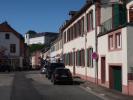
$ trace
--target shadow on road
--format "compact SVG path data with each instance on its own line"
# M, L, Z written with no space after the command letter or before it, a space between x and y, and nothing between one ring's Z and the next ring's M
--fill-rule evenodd
M71 83L65 82L61 82L56 85L80 85L85 83L85 81L83 81L80 77L76 76L76 78L74 75L73 80L73 82Z

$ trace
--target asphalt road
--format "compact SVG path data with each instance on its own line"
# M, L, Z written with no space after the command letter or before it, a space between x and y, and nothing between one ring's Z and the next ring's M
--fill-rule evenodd
M39 72L33 71L31 72L19 72L15 73L15 75L12 88L10 100L101 100L101 99L88 92L87 92L83 89L79 87L81 86L76 84L72 85L53 85L50 81L46 79L44 75L39 74Z

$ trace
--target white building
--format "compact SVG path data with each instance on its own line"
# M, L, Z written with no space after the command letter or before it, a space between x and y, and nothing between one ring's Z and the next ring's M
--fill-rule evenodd
M124 94L133 95L133 61L133 57L132 53L133 49L132 43L133 43L132 39L133 37L132 32L133 34L133 25L131 16L133 16L133 12L130 12L132 11L128 9L131 9L133 2L128 2L126 10L126 5L123 1L123 4L114 4L110 6L106 5L101 6L101 18L100 16L101 29L99 33L98 34L98 52L99 56L98 63L98 76L99 84L100 84L106 87L120 91L124 93ZM128 19L127 17L128 15ZM130 15L130 19L129 17Z
M6 57L6 61L8 58L8 63L10 63L11 67L11 69L15 70L15 69L19 67L23 67L24 51L25 51L24 48L24 40L22 36L23 35L21 35L17 32L6 22L2 23L0 25L0 48L4 48L5 50L4 54Z
M132 53L133 49L132 42L133 34L132 36L133 28L133 9L133 4L132 0L125 2L121 0L122 2L116 1L118 2L110 2L107 0L101 0L101 2L98 0L95 2L97 3L89 1L77 12L71 12L72 18L64 24L61 30L63 34L63 42L64 42L63 46L64 62L65 60L66 67L70 69L74 75L78 75L85 79L96 83L103 86L120 91L125 94L133 95L133 59ZM127 4L127 9L126 7ZM55 55L58 53L54 54Z
M25 42L27 45L36 44L48 44L54 39L58 36L58 33L48 32L42 32L44 33L30 34L26 33L25 36Z
M61 33L58 38L54 41L51 43L50 54L49 58L50 56L50 62L55 62L62 61L63 53L63 43Z

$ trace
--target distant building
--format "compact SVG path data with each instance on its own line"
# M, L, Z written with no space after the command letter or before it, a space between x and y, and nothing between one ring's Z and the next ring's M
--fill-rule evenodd
M27 45L36 44L48 44L54 39L58 36L58 33L48 32L42 32L44 33L30 34L26 33L25 36L25 42Z
M62 34L59 34L59 36L56 40L51 43L50 54L49 58L50 56L50 62L57 62L61 61L62 63L63 57L63 43Z
M3 61L7 60L9 65L10 65L11 69L15 70L16 69L19 67L23 68L21 67L23 67L24 53L25 50L23 49L25 48L24 43L24 39L22 35L16 31L6 22L2 23L0 25L0 49L4 49L4 51L2 55L4 55L4 57L1 57L1 60L5 60Z

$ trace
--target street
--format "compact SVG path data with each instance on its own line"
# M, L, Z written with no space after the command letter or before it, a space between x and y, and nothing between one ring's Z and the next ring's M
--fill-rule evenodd
M76 85L53 85L50 81L45 78L45 75L41 75L39 72L35 71L32 71L28 72L17 72L13 74L3 74L7 77L4 77L7 79L12 76L12 82L7 82L13 84L9 86L11 86L10 91L8 90L4 90L9 92L7 93L6 91L2 98L1 93L0 95L1 100L90 100L88 99L95 100L101 100L101 99L93 95L88 92L87 92L81 88L80 89L80 85L74 84ZM2 86L0 86L0 94L2 91Z

